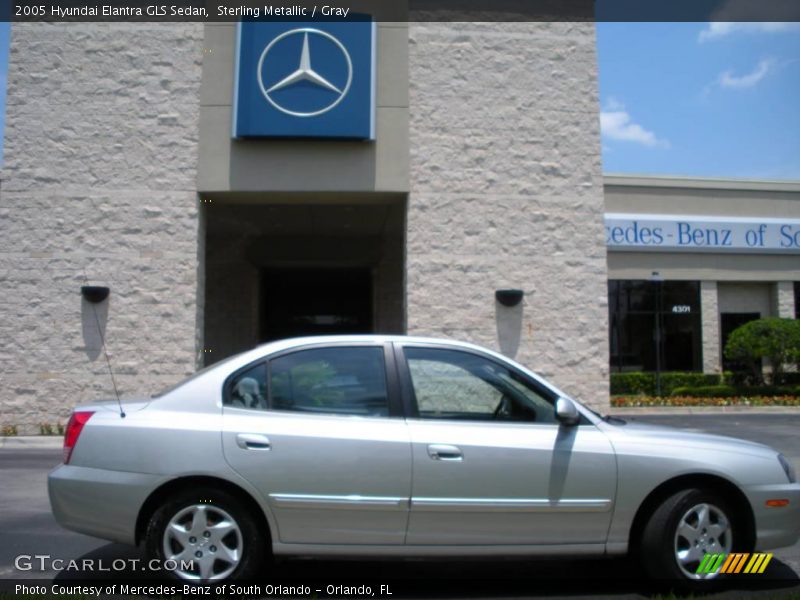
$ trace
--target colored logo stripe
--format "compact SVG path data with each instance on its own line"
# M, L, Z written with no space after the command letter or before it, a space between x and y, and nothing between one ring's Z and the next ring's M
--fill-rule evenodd
M720 567L720 565L725 557L725 554L706 554L697 569L696 573L700 574L715 573Z
M737 553L723 554L706 554L696 570L696 574L710 574L714 573L735 574L742 573L749 574L764 573L767 566L773 557L773 553Z

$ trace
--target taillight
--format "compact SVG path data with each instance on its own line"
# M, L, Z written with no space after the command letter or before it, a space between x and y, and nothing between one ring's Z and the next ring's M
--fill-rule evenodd
M94 411L80 411L78 412L73 412L66 427L63 450L63 460L64 464L68 464L73 450L77 442L83 428L86 423L94 413Z

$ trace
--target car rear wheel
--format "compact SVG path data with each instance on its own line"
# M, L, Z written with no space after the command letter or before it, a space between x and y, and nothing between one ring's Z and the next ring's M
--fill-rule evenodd
M155 511L147 527L145 547L148 558L159 560L159 566L178 578L191 581L237 579L252 577L257 574L266 557L265 542L259 534L258 524L250 513L235 496L212 488L198 488L181 492L171 497Z
M700 489L687 489L676 493L665 500L656 508L644 529L641 544L641 557L646 571L653 578L683 582L684 587L699 587L719 577L718 573L697 573L706 554L726 554L732 552L734 547L734 515L728 503L718 494Z

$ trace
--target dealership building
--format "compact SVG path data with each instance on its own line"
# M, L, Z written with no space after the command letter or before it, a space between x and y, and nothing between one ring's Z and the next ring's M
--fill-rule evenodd
M605 176L605 194L608 265L610 371L700 371L713 374L734 367L721 352L730 333L741 324L763 317L797 318L800 305L800 182L782 182L646 177Z
M759 315L796 316L800 275L800 184L602 175L595 36L593 23L361 23L127 23L14 24L11 36L0 213L0 356L0 423L26 430L63 421L73 405L115 393L101 344L104 337L117 388L123 396L156 393L202 366L270 340L296 335L353 332L408 333L473 341L518 359L592 407L608 407L609 372L660 369L717 372L724 366L720 346L733 326ZM108 298L90 296L82 286L109 287Z

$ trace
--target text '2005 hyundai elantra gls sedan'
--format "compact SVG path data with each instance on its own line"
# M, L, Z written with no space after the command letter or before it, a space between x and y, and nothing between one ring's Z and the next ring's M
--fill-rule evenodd
M173 574L186 579L243 579L267 575L265 560L270 554L316 556L617 556L636 551L650 576L702 583L716 574L697 574L705 555L790 546L800 537L800 486L789 463L776 451L753 442L630 423L596 414L521 366L496 353L465 343L398 336L343 336L285 340L265 345L216 364L159 396L124 403L124 418L114 402L76 407L66 431L64 461L48 478L52 510L63 527L109 540L143 546L150 559L181 565Z

